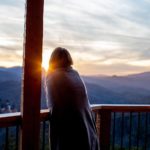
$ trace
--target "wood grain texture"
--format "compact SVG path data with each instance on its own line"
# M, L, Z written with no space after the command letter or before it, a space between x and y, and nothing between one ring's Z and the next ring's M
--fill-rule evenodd
M41 88L41 73L42 67L41 69L42 56L42 52L43 30L43 10L44 0L26 0L26 21L25 25L24 42L24 54L23 77L22 90L21 111L21 115L22 119L21 123L20 148L22 150L39 150L39 145L40 121L40 110Z

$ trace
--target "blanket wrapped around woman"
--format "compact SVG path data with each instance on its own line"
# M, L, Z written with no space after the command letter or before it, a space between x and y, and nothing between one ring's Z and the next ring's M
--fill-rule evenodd
M68 67L59 67L55 68L53 72L49 73L48 74L46 78L47 98L48 101L50 105L49 106L51 110L50 123L50 138L51 150L99 150L98 138L97 136L95 124L90 107L88 98L86 88L83 81L77 71L76 71L70 66L66 66Z

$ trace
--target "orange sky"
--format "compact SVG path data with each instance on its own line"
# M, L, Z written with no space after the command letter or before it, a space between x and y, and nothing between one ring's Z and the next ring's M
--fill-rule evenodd
M79 1L73 0L66 0L62 1L58 0L47 0L45 3L44 28L43 51L43 66L47 67L50 54L55 47L60 46L67 48L70 52L74 61L74 67L82 74L107 74L111 75L116 74L126 74L150 71L150 55L149 44L150 38L150 19L148 14L150 13L150 2L146 0L137 0L139 1L131 0L107 0L103 1L95 0L96 1L86 0ZM24 19L24 0L14 1L16 0L6 0L0 2L0 59L1 61L0 66L9 67L11 66L22 65L23 45Z

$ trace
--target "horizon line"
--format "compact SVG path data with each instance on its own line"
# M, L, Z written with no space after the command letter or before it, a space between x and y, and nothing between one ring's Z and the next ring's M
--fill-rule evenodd
M146 73L150 73L150 71L143 71L145 72L140 72L125 74L107 74L99 73L95 74L97 73L93 74L83 74L83 73L79 75L84 76L102 76L115 77L120 77L133 75ZM20 67L20 68L24 67L20 65L17 65L8 67L4 66L0 66L0 68L8 69L11 68L15 68ZM45 71L46 71L44 67L41 68Z

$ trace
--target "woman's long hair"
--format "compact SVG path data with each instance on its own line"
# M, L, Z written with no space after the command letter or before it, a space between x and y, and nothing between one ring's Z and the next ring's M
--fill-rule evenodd
M51 55L49 62L49 67L48 72L54 70L58 68L66 68L71 66L72 64L73 66L73 61L71 56L67 49L60 47L56 47L58 48L55 48Z

